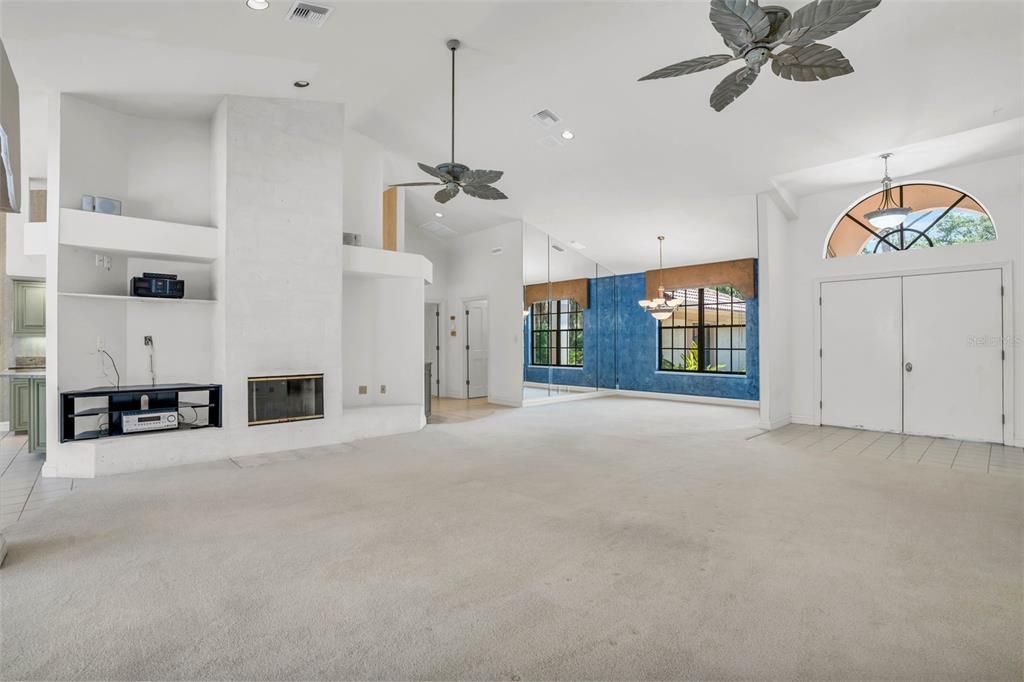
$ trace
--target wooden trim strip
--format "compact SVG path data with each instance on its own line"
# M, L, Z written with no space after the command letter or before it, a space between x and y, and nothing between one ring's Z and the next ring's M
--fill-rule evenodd
M646 271L646 298L651 299L657 297L657 290L662 276L666 290L707 287L722 285L732 285L747 299L756 298L755 258L735 260L671 268L667 268L660 274L658 270Z
M538 302L549 300L573 300L583 309L589 308L589 278L580 278L578 279L536 284L524 286L524 304L528 306Z

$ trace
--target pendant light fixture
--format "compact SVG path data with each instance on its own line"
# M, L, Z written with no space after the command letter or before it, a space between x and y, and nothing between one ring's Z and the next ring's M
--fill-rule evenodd
M888 171L888 160L893 154L885 153L880 156L884 164L884 176L882 180L882 200L877 210L866 213L865 217L874 227L882 229L891 229L900 226L908 215L912 212L911 208L902 206L894 200L892 193L892 181Z
M682 299L666 298L663 283L663 243L665 236L658 236L659 244L659 276L658 297L651 300L642 300L638 302L641 307L652 315L657 320L664 320L670 317L673 313L685 301Z

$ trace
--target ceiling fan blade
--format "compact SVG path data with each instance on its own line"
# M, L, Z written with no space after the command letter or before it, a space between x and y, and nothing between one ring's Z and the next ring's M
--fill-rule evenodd
M441 182L411 182L409 183L402 183L392 184L388 187L407 187L430 186L434 186L446 184Z
M495 187L485 184L476 184L474 185L464 185L463 190L468 195L479 199L490 200L500 200L507 199L507 196Z
M829 37L851 26L880 4L880 0L813 0L795 12L792 16L781 25L772 40L772 45L785 44L796 46L803 46Z
M452 178L448 175L440 171L433 167L423 163L417 163L418 167L425 172L436 178L446 183L451 182Z
M849 61L838 49L818 42L803 46L789 48L772 57L772 69L775 74L786 79L796 81L813 81L824 80L852 73L854 70Z
M436 201L442 204L446 203L456 196L459 192L459 185L452 183L450 183L436 193L434 197Z
M468 185L473 184L477 185L486 184L491 184L501 179L503 175L503 171L495 170L471 170L463 173L460 179L464 185Z
M744 67L726 76L714 90L710 98L710 103L713 109L720 112L747 90L757 77L758 73L746 67Z
M756 3L749 0L711 0L710 19L715 28L730 47L739 48L766 37L771 29L770 18Z
M680 62L657 70L637 80L641 81L675 77L716 68L737 58L732 55L709 55Z

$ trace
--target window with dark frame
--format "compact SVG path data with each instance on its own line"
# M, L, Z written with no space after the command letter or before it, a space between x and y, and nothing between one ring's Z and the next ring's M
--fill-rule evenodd
M573 300L566 299L554 301L542 301L532 304L530 315L531 345L531 364L541 366L583 367L583 309Z
M746 375L746 302L734 287L724 286L671 291L673 298L683 298L684 304L678 307L672 316L659 322L659 367L663 371Z

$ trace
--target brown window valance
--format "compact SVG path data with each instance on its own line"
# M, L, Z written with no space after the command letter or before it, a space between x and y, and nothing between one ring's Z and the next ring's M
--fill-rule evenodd
M722 285L730 285L736 288L747 300L756 297L754 258L727 261L663 269L663 285L666 290L707 287ZM648 299L656 298L660 275L658 270L646 271L646 295Z
M549 300L563 300L568 299L573 300L583 309L589 308L589 278L583 278L571 280L567 280L550 283L550 294L548 282L524 286L524 304L528 306L534 303Z

